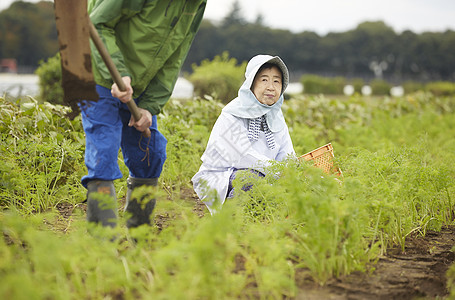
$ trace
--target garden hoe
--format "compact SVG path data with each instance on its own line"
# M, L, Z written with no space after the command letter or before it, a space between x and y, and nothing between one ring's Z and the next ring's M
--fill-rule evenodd
M92 40L106 65L114 81L118 86L121 91L125 91L126 87L105 46L99 36L87 13L87 0L54 0L54 7L58 37L62 71L62 86L64 94L63 102L71 107L73 111L69 116L73 119L79 112L79 104L83 107L88 104L84 101L98 101L98 96L95 87L95 83L92 71L89 35ZM141 119L141 114L134 101L134 99L126 103L135 121ZM150 137L150 130L148 129L142 133L146 137Z

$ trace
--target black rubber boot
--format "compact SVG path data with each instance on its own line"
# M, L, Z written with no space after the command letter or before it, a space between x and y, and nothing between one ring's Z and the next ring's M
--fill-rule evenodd
M87 188L88 189L87 196L87 221L90 222L102 224L102 226L108 226L114 228L117 223L117 203L114 185L112 181L93 180L88 183Z
M141 186L157 186L158 182L158 178L140 178L128 177L127 182L127 186L126 203L125 210L128 214L128 218L126 224L128 228L134 228L145 224L150 225L151 223L151 216L155 207L156 202L156 198L151 198L148 193L142 196L139 201L135 198L132 198L132 194L135 189Z

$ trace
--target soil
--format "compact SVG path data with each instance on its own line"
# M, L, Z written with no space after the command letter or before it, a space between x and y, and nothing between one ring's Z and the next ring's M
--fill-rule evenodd
M372 272L354 272L349 275L329 280L324 286L320 287L308 280L298 281L299 291L298 299L312 300L327 299L335 300L348 299L440 299L448 296L446 273L448 269L455 260L455 255L451 250L455 243L455 226L442 227L441 232L428 231L424 237L418 236L409 237L406 241L404 253L400 248L388 249L387 254L379 258L378 262L370 267L374 268Z
M331 279L322 286L316 283L306 276L304 270L298 271L296 277L298 292L295 299L304 300L336 300L385 299L389 300L396 299L404 300L409 299L443 299L449 296L449 292L447 288L446 272L455 260L455 254L451 250L455 243L455 226L444 226L440 232L432 231L427 231L424 237L417 235L407 237L404 253L400 247L388 249L386 254L379 258L377 262L369 266L369 272L354 272L348 275ZM201 218L208 213L206 207L197 197L191 189L182 192L185 201L191 201L193 205L193 211ZM74 207L60 203L57 207L64 219L70 216ZM155 225L159 228L164 228L169 220L169 215L155 215ZM121 201L119 205L123 206L125 202ZM84 209L84 205L78 205Z

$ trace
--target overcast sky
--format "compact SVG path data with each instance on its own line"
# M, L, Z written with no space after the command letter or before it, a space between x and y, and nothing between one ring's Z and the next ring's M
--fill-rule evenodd
M418 33L425 31L444 31L448 29L455 30L455 0L321 0L241 0L240 3L244 18L250 21L254 21L259 13L263 16L265 25L275 28L288 29L294 32L314 31L320 34L325 34L329 32L341 32L355 28L360 23L364 21L383 21L398 32L408 29ZM206 12L206 17L212 19L223 18L231 10L234 0L209 0Z
M353 29L360 23L366 21L383 21L398 33L408 29L418 33L426 31L444 31L448 29L455 30L455 0L314 0L310 1L304 0L239 0L244 18L249 21L253 22L260 13L263 17L264 24L273 28L286 29L294 32L313 31L323 35L329 32L342 32ZM231 9L235 0L208 0L205 18L216 21L224 18ZM0 10L7 8L15 0L0 0ZM37 2L40 0L27 0L31 2Z

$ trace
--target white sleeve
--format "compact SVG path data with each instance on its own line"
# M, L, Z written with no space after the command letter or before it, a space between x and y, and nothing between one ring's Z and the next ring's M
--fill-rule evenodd
M280 149L276 157L276 161L281 161L285 159L290 156L295 158L295 152L294 150L292 141L287 126L282 130L282 134L283 138L280 144Z
M204 163L211 168L220 168L233 167L238 169L245 168L257 168L261 169L269 164L270 158L260 153L253 148L248 137L248 132L244 122L241 118L238 118L231 115L222 113L213 127L206 150L201 158Z

